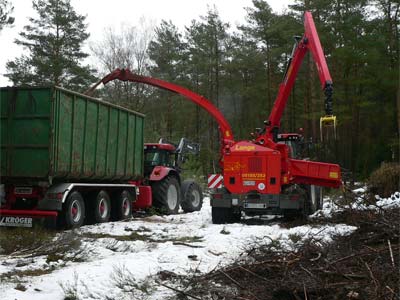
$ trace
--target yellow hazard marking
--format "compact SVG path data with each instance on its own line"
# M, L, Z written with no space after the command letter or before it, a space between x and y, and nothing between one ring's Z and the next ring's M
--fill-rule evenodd
M287 176L284 176L283 178L283 182L284 184L288 183L288 179Z
M332 178L337 179L339 176L338 172L329 172L329 177Z
M254 146L244 146L236 145L234 149L234 150L241 151L252 151L256 149L256 147Z

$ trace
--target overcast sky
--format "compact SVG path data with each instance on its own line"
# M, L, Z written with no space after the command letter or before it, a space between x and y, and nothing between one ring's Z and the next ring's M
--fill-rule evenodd
M72 5L79 14L87 15L88 31L90 34L89 43L101 40L103 29L110 26L117 28L123 23L127 24L136 25L141 17L152 20L157 24L163 19L172 21L172 23L181 28L190 24L191 20L197 19L201 16L206 14L208 6L211 7L215 5L223 21L228 22L232 25L240 24L244 23L246 14L245 7L252 7L252 0L139 0L71 0ZM0 34L1 47L0 64L0 86L12 85L4 76L6 62L23 53L23 47L14 44L14 40L18 37L18 33L22 31L24 25L28 25L28 17L35 15L30 0L10 0L14 6L15 25L11 28L5 28ZM294 3L294 0L267 0L274 11L279 12L287 8L288 4Z

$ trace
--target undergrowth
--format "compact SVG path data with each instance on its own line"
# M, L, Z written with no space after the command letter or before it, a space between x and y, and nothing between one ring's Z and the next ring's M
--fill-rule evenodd
M0 228L0 254L7 255L17 252L24 251L32 251L37 248L47 243L50 243L52 239L56 236L56 232L45 229L41 227L35 227L33 228Z
M205 275L176 276L161 277L166 285L175 285L177 293L173 299L189 298L206 300L217 299L234 299L301 300L309 299L318 300L337 300L346 299L363 300L371 299L394 300L399 299L399 246L400 211L398 208L383 210L343 211L324 221L331 223L345 223L359 227L349 236L335 236L330 244L314 237L302 242L296 250L286 250L282 247L276 248L271 241L252 246L243 253L238 261L229 266L222 268L218 268ZM290 236L291 240L298 241L298 236Z

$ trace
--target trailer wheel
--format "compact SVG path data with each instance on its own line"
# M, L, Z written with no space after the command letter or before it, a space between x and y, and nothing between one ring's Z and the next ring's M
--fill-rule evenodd
M153 203L155 207L159 209L162 213L171 214L176 214L178 211L181 199L181 195L179 187L179 183L177 179L173 176L166 176L163 180L154 182L152 185L153 197Z
M200 187L195 181L191 180L186 180L182 183L181 187L181 191L182 199L181 206L184 212L189 212L200 211L203 203L203 196L202 191Z
M123 190L123 191L115 196L119 197L117 199L115 209L113 206L113 209L115 213L115 220L122 220L130 218L132 214L132 203L133 199L132 195L129 191L125 190Z
M213 224L225 224L236 223L240 222L241 217L241 213L239 212L235 212L231 209L233 208L217 207L212 207L212 220Z
M94 201L94 219L96 223L101 223L108 222L110 218L111 206L110 198L107 192L103 190L101 190L97 195L95 200Z
M81 195L78 191L74 191L67 198L64 204L63 211L61 215L63 221L65 221L65 227L68 229L77 228L84 224L83 223L85 218L85 206L84 201Z

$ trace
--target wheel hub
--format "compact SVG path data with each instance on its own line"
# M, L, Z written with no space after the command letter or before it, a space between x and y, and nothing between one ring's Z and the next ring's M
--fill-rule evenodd
M129 204L128 202L129 200L126 196L125 198L124 196L122 205L123 213L124 215L128 215L129 211Z
M102 198L99 203L99 211L101 218L105 218L107 215L108 211L108 207L105 199L103 198Z
M74 222L78 222L80 220L81 216L81 208L79 202L76 200L74 200L71 205L71 215Z
M176 185L171 185L168 187L167 198L167 203L170 210L174 210L177 204L178 200L178 192L176 187L174 186Z
M196 207L200 204L200 194L198 190L193 190L191 194L191 201L193 206Z

